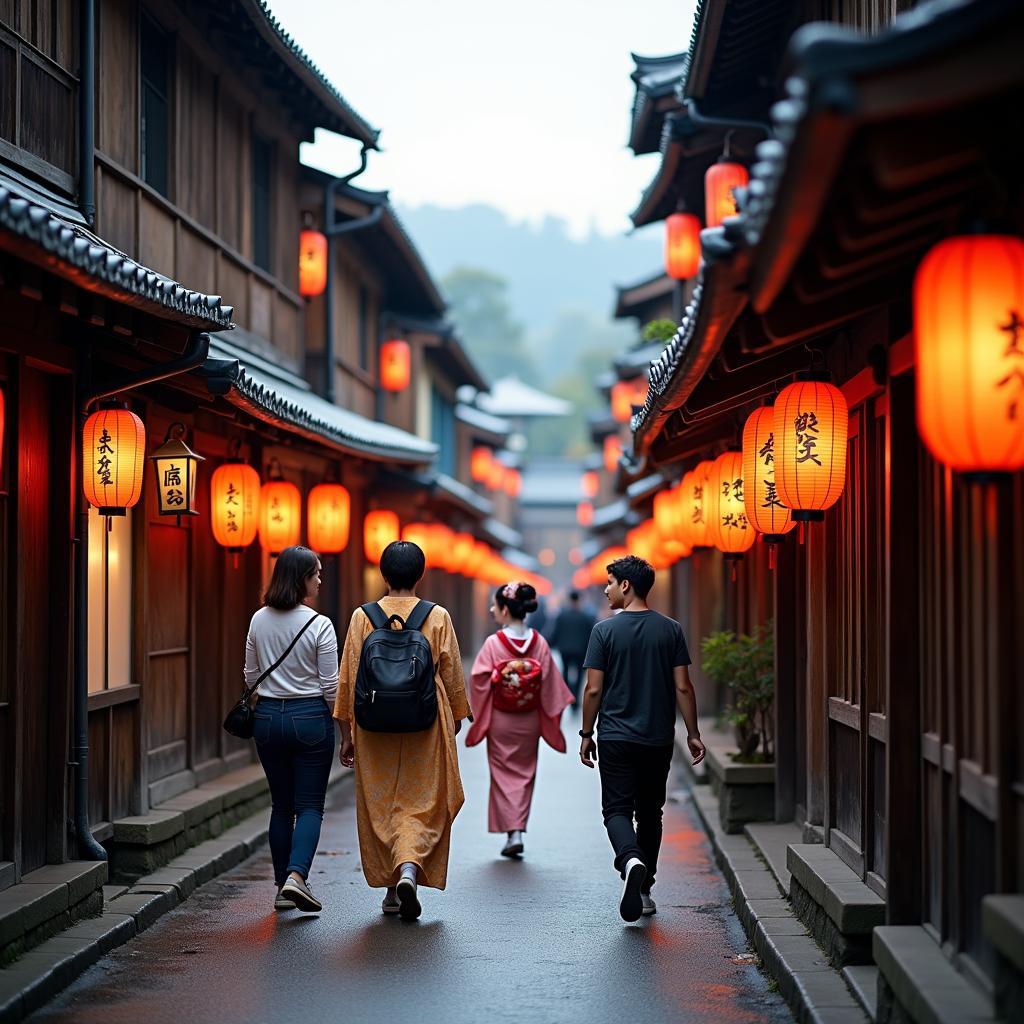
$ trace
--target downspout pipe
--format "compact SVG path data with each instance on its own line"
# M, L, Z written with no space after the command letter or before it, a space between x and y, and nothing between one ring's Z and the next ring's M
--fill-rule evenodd
M80 859L105 861L108 853L92 834L89 818L88 670L88 581L89 559L88 547L89 515L81 480L76 472L75 507L77 534L74 540L74 686L73 717L74 737L70 764L75 770L74 827ZM208 357L210 339L207 333L195 331L192 335L186 351L173 361L115 378L100 388L86 391L80 398L76 425L74 457L78 459L82 450L84 424L93 405L98 401L129 389L149 384L197 369Z
M368 216L339 225L335 222L335 197L339 189L345 186L367 169L369 146L365 144L361 147L359 168L346 175L331 180L325 187L323 224L327 242L327 282L324 295L325 323L324 364L324 398L334 405L336 394L334 376L335 353L333 327L334 284L336 261L333 240L336 235L361 229L377 222L383 214L380 206Z
M95 19L94 0L82 0L81 6L79 80L79 137L78 152L79 174L79 207L88 225L91 229L95 224Z
M690 120L696 127L729 130L751 130L760 132L769 137L773 136L772 128L768 123L758 120L713 116L702 114L695 99L689 98L683 101L685 109Z

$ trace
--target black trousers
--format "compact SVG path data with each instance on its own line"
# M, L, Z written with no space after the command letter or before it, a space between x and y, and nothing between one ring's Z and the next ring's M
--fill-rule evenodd
M662 819L673 744L655 746L616 740L600 740L598 758L602 791L602 807L605 825L615 853L615 867L623 877L626 864L633 856L643 861L648 872L643 891L649 891L654 881L663 832Z
M563 676L577 703L576 707L579 711L580 697L586 677L586 670L582 667L585 659L585 653L567 652L561 652L563 661Z

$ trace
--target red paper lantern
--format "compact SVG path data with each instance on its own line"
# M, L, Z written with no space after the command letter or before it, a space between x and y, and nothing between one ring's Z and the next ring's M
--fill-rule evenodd
M278 478L269 480L263 484L260 495L259 536L262 549L272 555L276 555L286 548L299 544L301 531L301 496L298 488L286 480Z
M488 478L491 464L493 459L491 449L485 446L477 446L472 449L470 464L470 472L471 478L474 482L485 483Z
M646 400L648 388L648 381L643 377L628 381L620 381L613 385L611 392L611 410L613 418L620 423L628 423L633 415L633 407L643 405Z
M503 485L505 492L510 498L516 498L520 495L522 487L522 480L521 473L516 468L507 468L504 475Z
M1024 240L1008 236L982 235L947 239L932 248L918 269L914 284L915 360L918 429L925 444L936 459L956 470L975 474L1016 471L1024 466Z
M728 556L736 556L749 549L756 539L756 532L746 516L744 475L742 452L727 452L718 457L713 464L709 475L708 494L708 538L714 546Z
M408 342L400 339L393 339L383 343L380 349L380 382L383 389L390 392L401 392L409 386L411 375L411 351Z
M339 483L322 483L312 488L307 499L307 536L310 547L321 554L337 554L344 550L349 543L351 502L348 490Z
M497 491L502 489L504 485L505 473L505 466L497 459L492 459L488 471L488 475L485 484L490 491Z
M215 541L229 551L236 554L253 543L259 527L259 518L261 483L258 472L249 465L239 462L223 464L211 476L211 518L212 530Z
M777 542L795 526L790 509L783 504L777 492L775 473L774 412L770 406L755 410L748 418L743 430L743 472L746 515L750 523L770 542Z
M676 539L680 534L681 522L676 492L675 488L661 491L655 495L653 502L653 517L656 528L660 536L666 540Z
M678 212L670 215L666 219L665 269L668 276L677 280L685 280L695 276L700 266L701 258L700 233L701 223L698 217L689 213Z
M400 529L399 518L395 512L388 510L375 510L367 513L364 522L364 548L366 560L373 564L379 564L383 552L388 545L400 538Z
M139 417L127 409L114 408L100 410L91 414L84 424L82 458L83 473L82 480L85 497L103 516L122 516L139 501L141 494L146 441L144 425Z
M607 436L604 440L603 445L603 452L604 466L607 472L611 474L616 472L622 452L622 443L617 435L612 434Z
M745 187L749 181L749 176L745 167L740 164L722 160L709 167L705 176L705 214L708 228L722 225L725 218L737 214L737 208L734 190L739 187Z
M775 478L777 493L797 521L823 520L825 510L833 505L844 489L846 476L848 422L848 406L842 392L832 384L808 379L791 384L781 391L774 405L773 427L775 456Z
M709 474L713 464L709 459L700 463L691 471L685 474L681 483L682 535L682 539L693 548L701 546L712 546L713 542L708 532L709 519L707 506L709 495Z
M599 492L600 482L598 472L591 470L583 473L581 479L581 490L584 496L589 499L595 498Z
M328 241L324 234L315 230L307 229L300 232L299 249L299 293L305 297L313 297L324 293L327 281L327 253Z

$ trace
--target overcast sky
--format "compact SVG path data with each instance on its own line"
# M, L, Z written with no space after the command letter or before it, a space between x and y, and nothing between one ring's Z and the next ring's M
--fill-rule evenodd
M523 0L508 4L488 0L346 0L271 0L272 11L360 115L381 131L382 153L371 155L369 171L357 182L370 189L388 189L399 204L456 206L485 201L519 220L537 221L548 215L564 217L578 236L592 227L606 233L626 231L629 215L655 171L657 156L634 158L626 146L633 90L630 51L657 56L687 49L692 28L694 0ZM339 174L351 168L358 149L322 132L315 147L304 148L303 160Z

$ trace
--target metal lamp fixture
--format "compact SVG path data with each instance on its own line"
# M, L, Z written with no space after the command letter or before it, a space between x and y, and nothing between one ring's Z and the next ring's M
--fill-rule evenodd
M199 462L206 459L190 449L183 439L186 429L183 423L175 422L168 428L164 444L149 457L155 467L159 512L161 516L175 515L179 523L182 515L194 516L199 514L195 506L196 471Z

